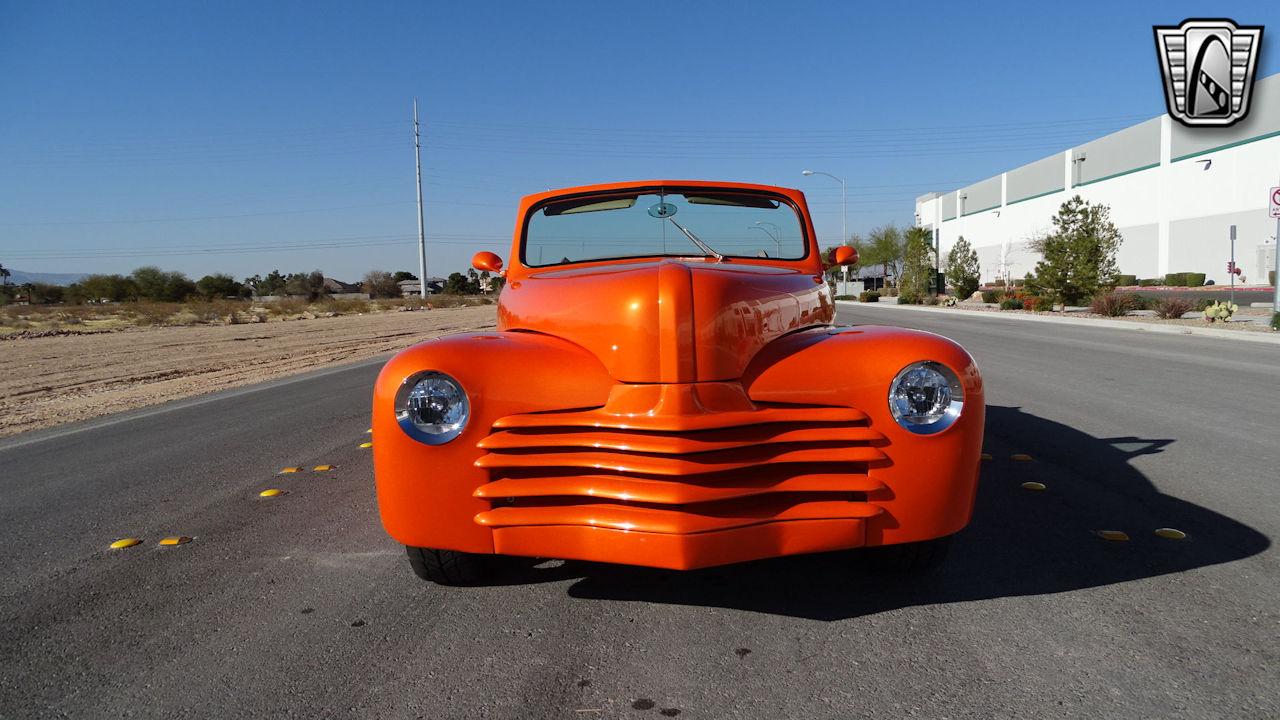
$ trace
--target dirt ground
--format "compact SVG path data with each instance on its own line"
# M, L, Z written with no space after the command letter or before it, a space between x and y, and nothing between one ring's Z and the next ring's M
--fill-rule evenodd
M12 339L0 342L4 371L0 376L0 437L290 375L324 366L351 362L393 352L425 339L453 332L494 327L495 307L485 306L382 313L239 325L137 328L118 332Z

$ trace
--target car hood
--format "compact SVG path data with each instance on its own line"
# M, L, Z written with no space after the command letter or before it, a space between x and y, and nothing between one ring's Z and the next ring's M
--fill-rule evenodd
M740 377L744 368L763 346L789 332L831 322L835 311L828 288L820 276L794 268L755 264L677 259L547 270L510 282L501 293L498 311L498 329L540 332L572 341L596 355L616 381L634 383L673 383L730 380Z

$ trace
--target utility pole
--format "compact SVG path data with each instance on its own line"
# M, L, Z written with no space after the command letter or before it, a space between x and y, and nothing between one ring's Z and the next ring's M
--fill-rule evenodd
M420 296L424 301L428 294L427 287L423 200L420 143L420 138L417 97L413 102L414 144L415 148L416 170L418 239Z
M1229 231L1230 241L1230 255L1229 272L1231 284L1230 297L1230 302L1234 305L1235 291L1236 261L1235 254L1235 246L1237 235L1237 225L1230 225Z

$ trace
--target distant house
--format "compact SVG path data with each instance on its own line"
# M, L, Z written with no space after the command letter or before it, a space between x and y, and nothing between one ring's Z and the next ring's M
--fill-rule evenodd
M419 280L403 280L398 283L402 297L420 296L421 284ZM445 279L438 277L427 277L427 294L435 294L439 293L443 290Z
M323 288L325 293L332 295L338 295L363 292L360 283L348 283L329 277L324 277Z

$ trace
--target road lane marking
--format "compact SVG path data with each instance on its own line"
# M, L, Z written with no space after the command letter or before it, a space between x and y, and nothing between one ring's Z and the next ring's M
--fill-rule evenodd
M1124 542L1129 540L1129 536L1125 532L1116 530L1098 530L1095 534L1102 539L1114 542Z
M364 442L359 445L360 448L367 449L372 447L374 443L370 442Z
M186 536L172 536L163 538L158 543L163 546L173 546L185 544L190 542L193 538Z
M1042 491L1046 490L1046 486L1042 483L1031 481L1020 484L1023 489L1034 491Z
M994 458L990 453L982 453L980 457L981 461L990 461Z
M114 541L110 546L111 549L123 549L135 546L141 544L142 540L137 538L133 538L124 538Z
M313 471L318 472L326 472L331 470L336 466L325 464L327 465L318 465L313 468Z
M1024 453L1015 453L1010 456L1011 460L1019 462L1029 462L1034 459L1029 455Z
M280 470L279 474L288 474L300 472L303 469L300 467L286 467Z
M266 489L260 492L258 496L266 498L275 497L284 494L285 491L275 488L269 488L271 489Z
M1186 533L1173 528L1159 528L1154 531L1154 534L1162 538L1173 540L1182 540L1186 538Z

